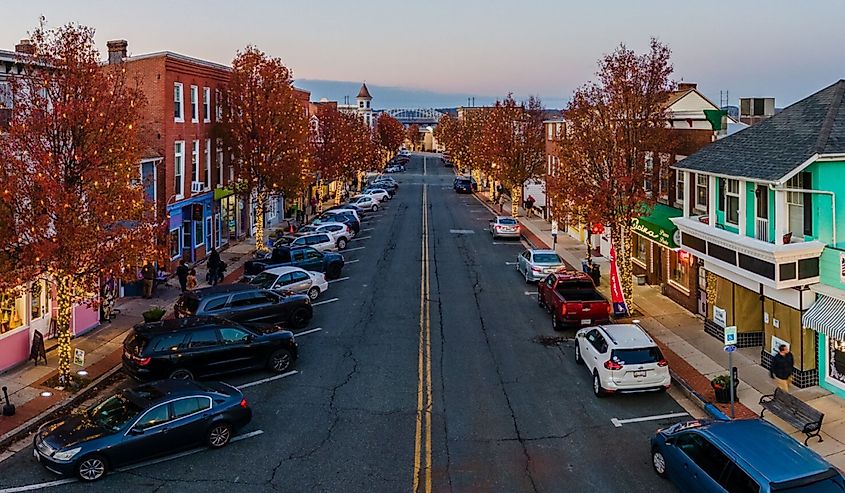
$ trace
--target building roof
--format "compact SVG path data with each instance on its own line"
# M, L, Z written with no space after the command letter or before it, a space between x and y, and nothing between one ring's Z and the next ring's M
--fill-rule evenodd
M372 96L371 96L365 83L362 83L362 85L356 97L357 98L365 98L372 99Z
M676 169L706 172L711 174L780 183L794 171L818 155L845 153L845 108L842 104L845 83L843 79L797 102L775 115L758 124L710 144L675 165Z
M159 57L165 57L184 62L203 66L228 72L232 71L232 67L217 63L192 57L169 51L161 51L144 54L129 56L123 59L125 62L129 62L133 61Z

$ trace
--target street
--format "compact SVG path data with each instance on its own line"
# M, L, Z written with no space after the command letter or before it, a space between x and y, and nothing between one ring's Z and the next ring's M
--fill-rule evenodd
M631 394L598 399L592 395L590 375L573 361L573 343L566 339L550 344L541 336L572 338L573 331L554 333L549 316L536 304L536 285L525 283L512 264L525 246L520 241L493 240L485 229L492 214L473 195L457 195L452 189L454 172L430 154L413 156L405 173L393 175L400 183L399 193L385 208L364 218L360 235L342 252L347 262L342 275L317 302L314 319L298 338L301 356L293 374L263 382L271 373L240 374L224 380L242 388L254 412L254 420L240 433L244 438L218 451L204 450L110 475L93 485L70 482L56 486L55 491L142 491L175 492L228 491L235 485L246 491L390 492L411 491L494 492L615 491L636 492L675 491L673 486L656 475L651 468L648 439L655 429L685 418L656 419L614 425L613 421L685 412L681 406L665 393ZM60 480L37 463L30 446L0 464L0 492L39 490L17 488Z

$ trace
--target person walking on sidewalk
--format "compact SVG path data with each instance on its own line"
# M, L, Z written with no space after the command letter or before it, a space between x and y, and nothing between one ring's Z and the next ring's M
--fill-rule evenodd
M777 387L785 392L789 392L789 379L792 373L794 362L793 356L785 344L781 344L778 348L778 353L772 359L770 370L770 376L775 379Z
M186 285L187 289L190 290L196 289L198 284L196 274L196 270L193 268L191 268L188 275Z
M213 247L210 254L208 258L207 265L208 272L207 279L208 283L212 285L216 285L218 281L221 260L219 252Z
M181 290L184 293L187 289L187 281L190 270L187 266L185 261L186 260L182 259L179 261L179 265L176 270L176 274L178 279Z
M142 297L145 299L151 299L156 275L155 269L150 262L146 262L144 266L141 271L142 276L143 280L143 290Z
M503 214L505 199L504 194L500 194L499 197L498 201L499 203L499 210L500 214Z
M533 208L535 203L535 198L531 195L529 195L525 201L526 216L531 217L533 212Z

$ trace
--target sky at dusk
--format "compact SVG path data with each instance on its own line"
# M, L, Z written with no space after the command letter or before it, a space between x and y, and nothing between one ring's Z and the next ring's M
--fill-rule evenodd
M480 105L511 92L519 96L540 95L549 107L562 107L574 89L592 78L598 58L622 42L639 51L645 50L652 35L671 46L676 79L697 82L703 92L718 104L721 91L728 90L733 105L740 96L775 97L777 106L783 107L845 76L845 34L840 25L845 15L845 0L741 0L701 3L655 0L552 1L428 0L421 2L375 0L263 1L251 0L184 3L153 0L140 2L3 0L3 28L0 32L0 49L11 49L44 15L51 26L74 21L97 28L97 43L104 48L107 39L128 39L130 55L165 50L227 64L238 49L252 43L292 68L301 86L312 91L312 98L342 99L345 94L355 95L359 82L366 80L373 94L375 107L456 106L473 96Z

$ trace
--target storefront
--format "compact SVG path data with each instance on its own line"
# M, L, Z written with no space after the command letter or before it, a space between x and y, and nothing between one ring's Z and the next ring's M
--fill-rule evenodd
M196 262L204 258L213 245L214 202L212 193L204 193L168 206L169 224L169 248L170 258L172 263L171 268L175 268L175 264L180 258L188 262Z
M802 318L802 323L809 333L817 332L818 342L818 355L819 385L829 391L845 398L845 298L841 297L845 292L837 293L840 297L819 294L817 300L810 309L805 312Z

